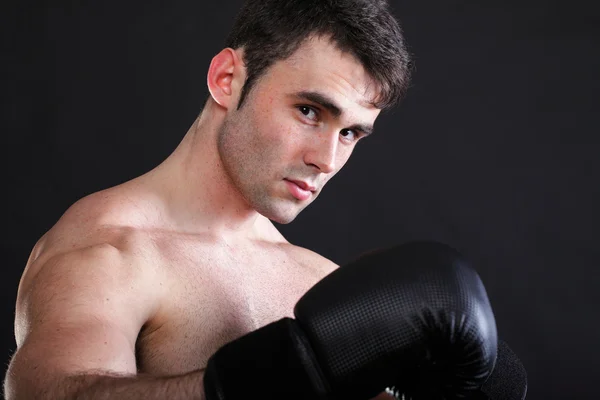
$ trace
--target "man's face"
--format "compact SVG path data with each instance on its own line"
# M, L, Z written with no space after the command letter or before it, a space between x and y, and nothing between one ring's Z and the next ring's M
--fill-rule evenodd
M367 135L380 111L369 103L377 96L375 85L360 63L351 55L343 53L327 40L315 38L304 43L291 58L276 63L258 80L240 110L229 110L218 138L218 149L225 169L234 184L251 207L264 216L278 223L289 223L318 196L324 186L346 163L359 139Z

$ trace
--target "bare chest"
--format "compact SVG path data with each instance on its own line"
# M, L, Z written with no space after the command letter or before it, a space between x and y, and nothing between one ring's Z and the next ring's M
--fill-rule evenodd
M159 316L147 324L139 335L136 347L139 372L162 374L180 374L205 367L208 358L221 346L247 333L284 317L293 317L293 306L303 294L327 273L331 265L315 265L314 259L309 260L298 252L277 248L269 248L252 251L228 248L196 249L171 255L168 251L162 257L168 276L169 294Z

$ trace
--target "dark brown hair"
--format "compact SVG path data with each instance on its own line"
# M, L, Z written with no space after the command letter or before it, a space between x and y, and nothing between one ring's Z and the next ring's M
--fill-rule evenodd
M247 75L238 106L240 108L248 94L260 76L277 61L286 59L292 55L308 37L313 35L329 37L341 51L350 53L359 60L367 72L378 85L379 93L373 104L379 109L387 109L397 104L404 95L409 85L411 69L411 57L405 45L401 27L392 13L386 0L246 0L236 19L232 30L226 41L225 46L235 49L243 48Z

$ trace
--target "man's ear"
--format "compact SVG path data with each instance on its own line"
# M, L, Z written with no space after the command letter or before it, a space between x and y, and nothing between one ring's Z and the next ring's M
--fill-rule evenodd
M207 76L207 83L209 91L214 101L221 106L227 109L236 106L245 78L245 70L240 55L234 50L230 48L225 48L212 59Z

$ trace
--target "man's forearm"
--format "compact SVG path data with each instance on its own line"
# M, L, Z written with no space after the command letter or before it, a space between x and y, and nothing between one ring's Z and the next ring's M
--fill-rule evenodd
M6 397L10 400L17 400L33 398L43 400L65 399L72 400L138 400L168 399L173 400L205 400L203 382L203 369L183 375L164 377L146 375L126 376L112 376L91 374L72 376L63 379L57 380L41 389L27 388L22 387L10 396Z
M134 400L138 399L143 400L166 399L175 400L205 400L203 384L203 371L195 371L184 375L164 377L159 377L147 375L140 375L132 377L115 377L103 376L97 377L91 385L83 388L82 390L75 390L75 394L72 400L109 400L113 399Z

